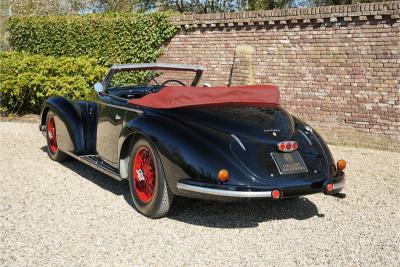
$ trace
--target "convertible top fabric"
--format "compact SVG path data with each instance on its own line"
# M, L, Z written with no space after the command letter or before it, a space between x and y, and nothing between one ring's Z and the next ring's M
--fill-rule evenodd
M177 86L165 87L157 93L149 94L140 98L128 100L128 103L141 106L162 109L185 107L204 105L231 104L266 105L279 105L279 91L277 86L271 85L253 85L249 86L219 87L197 87Z

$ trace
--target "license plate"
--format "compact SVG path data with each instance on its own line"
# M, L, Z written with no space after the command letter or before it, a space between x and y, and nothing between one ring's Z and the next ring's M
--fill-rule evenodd
M280 174L286 174L303 173L308 172L308 170L301 156L298 151L294 151L296 152L286 153L271 153L271 155L278 169Z

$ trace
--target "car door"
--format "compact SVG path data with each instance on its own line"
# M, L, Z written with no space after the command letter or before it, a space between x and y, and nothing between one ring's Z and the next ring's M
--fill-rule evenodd
M105 160L110 164L117 168L118 166L118 143L121 132L123 127L124 119L126 114L126 110L127 100L121 98L106 94L99 94L97 103L99 107L99 118L97 132L97 143L96 145L98 154Z

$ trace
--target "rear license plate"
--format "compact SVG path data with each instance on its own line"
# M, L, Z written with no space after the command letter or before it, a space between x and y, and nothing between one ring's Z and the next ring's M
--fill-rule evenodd
M294 151L296 152L286 153L271 153L271 155L278 169L280 174L286 174L303 173L308 172L307 168L301 156L298 151Z

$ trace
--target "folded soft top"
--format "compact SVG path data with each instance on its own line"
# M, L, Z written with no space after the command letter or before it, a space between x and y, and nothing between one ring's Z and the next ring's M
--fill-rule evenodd
M227 104L239 104L262 105L279 105L279 91L277 86L271 85L252 85L250 86L215 87L196 87L178 86L164 87L157 93L149 94L141 98L131 99L128 103L141 106L162 109L183 107L204 105Z

